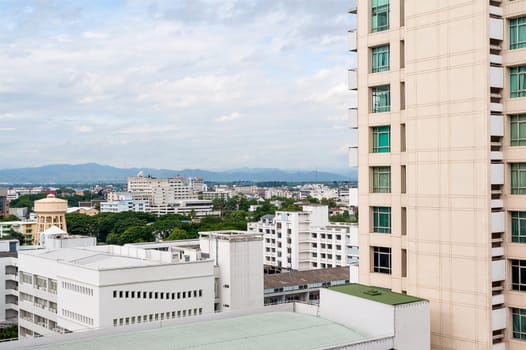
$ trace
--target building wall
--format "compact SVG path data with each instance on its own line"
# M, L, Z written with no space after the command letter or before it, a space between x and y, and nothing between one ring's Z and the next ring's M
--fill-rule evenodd
M526 259L522 244L510 243L511 215L508 211L525 209L524 195L510 195L510 162L525 162L524 147L509 147L509 115L526 112L526 101L522 98L510 98L509 67L524 63L524 49L509 50L509 19L526 13L526 3L522 1L445 1L390 0L390 30L371 33L371 1L359 1L357 12L357 63L359 152L360 256L360 282L390 288L431 300L431 328L433 349L493 349L503 336L509 348L524 347L524 341L512 339L510 307L526 308L526 300L520 292L511 291L511 258ZM371 73L371 48L385 44L390 46L390 68L387 72ZM372 207L391 207L391 234L372 232ZM371 127L390 125L390 153L373 153ZM372 113L372 86L390 85L390 112ZM373 193L373 166L391 166L391 191L387 193ZM391 248L391 274L374 272L373 247ZM493 122L504 119L499 132ZM501 315L507 315L505 323L500 322Z

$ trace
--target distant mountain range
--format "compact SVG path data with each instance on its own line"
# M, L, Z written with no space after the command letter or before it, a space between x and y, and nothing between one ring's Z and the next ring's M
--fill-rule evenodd
M304 182L355 181L357 173L351 169L344 173L338 173L319 171L306 171L298 170L292 171L269 168L244 168L221 171L212 171L197 169L172 170L168 169L134 168L120 168L94 163L87 163L78 165L60 164L29 168L7 169L0 169L0 184L64 184L115 183L126 183L128 176L133 176L142 171L146 175L157 177L171 177L175 176L196 177L202 177L205 181L216 182L228 182L241 181L258 182L271 181Z

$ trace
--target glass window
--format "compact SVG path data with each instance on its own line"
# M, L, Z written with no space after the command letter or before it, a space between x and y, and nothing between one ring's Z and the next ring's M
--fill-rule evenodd
M515 67L510 67L510 98L522 97L526 97L526 66L519 66Z
M383 126L377 127L372 128L372 141L373 144L372 149L373 153L383 153L390 152L390 126Z
M526 340L526 309L524 309L512 308L512 312L513 334L513 338Z
M387 274L391 274L391 248L377 247L373 247L373 272L383 273Z
M387 193L391 192L391 178L390 167L373 167L373 192L378 193Z
M526 47L526 17L521 17L515 18L509 20L510 45L510 49L522 48Z
M526 146L526 114L521 114L517 115L509 115L510 125L510 146Z
M512 224L512 242L517 243L526 243L526 212L511 212Z
M391 233L391 207L373 207L373 232L380 233Z
M384 46L372 47L372 73L387 71L390 69L390 50L389 45L382 45Z
M526 194L526 163L511 163L511 194Z
M512 272L512 290L522 291L526 291L526 260L511 260Z
M389 0L372 0L371 5L371 31L374 32L383 31L389 29Z
M384 86L372 87L372 113L386 112L390 111L390 85Z

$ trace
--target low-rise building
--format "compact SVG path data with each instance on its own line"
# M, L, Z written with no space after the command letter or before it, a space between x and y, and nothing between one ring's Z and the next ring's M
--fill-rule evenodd
M284 273L268 274L264 276L264 301L265 305L285 303L297 301L311 304L315 304L319 303L320 295L320 288L344 284L349 283L349 275L350 277L349 267L335 267L337 268L307 270L305 271L296 271Z
M74 237L57 231L43 234L42 249L18 252L19 281L19 336L30 337L90 329L121 326L193 316L221 311L263 306L263 276L261 252L262 237L242 231L222 231L201 233L200 239L192 241L119 246L96 246L93 237Z

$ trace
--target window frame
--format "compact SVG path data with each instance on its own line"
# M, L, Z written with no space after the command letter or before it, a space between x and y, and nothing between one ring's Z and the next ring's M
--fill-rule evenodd
M373 246L373 272L385 274L392 274L392 249L387 247L379 247ZM385 264L387 266L382 266Z
M511 288L513 291L517 291L526 292L526 260L512 259L511 262L511 272L512 276L511 281Z
M521 17L511 18L509 20L509 34L510 50L524 48L526 47L526 38L522 41L520 41L520 30L523 26L526 32L526 16Z
M512 338L517 339L526 340L526 309L514 308L511 309L512 319Z
M390 139L391 141L390 132L391 130L389 125L384 126L377 126L371 128L372 136L372 153L390 153ZM382 136L387 136L387 145L382 144L381 139L382 141Z
M510 142L510 146L526 146L526 114L514 114L509 116L509 120ZM523 131L523 135L521 135L521 131Z
M522 211L511 211L511 243L526 243L526 212Z
M371 87L371 113L377 113L390 112L391 102L390 89L390 85L382 85L378 86Z
M526 163L511 163L510 169L510 193L513 195L526 195Z
M389 71L390 69L390 47L389 43L384 45L376 46L371 48L371 72L374 73Z
M384 233L389 234L391 233L392 217L391 207L372 207L373 223L372 232L377 233ZM387 225L384 225L383 221L387 221Z
M515 66L509 68L510 98L515 98L526 97L526 64L521 66Z
M389 30L390 26L390 0L371 0L371 32L379 32ZM385 15L385 23L379 25L377 19L384 18Z
M376 166L372 168L372 193L391 193L391 166ZM381 184L386 180L387 185Z

